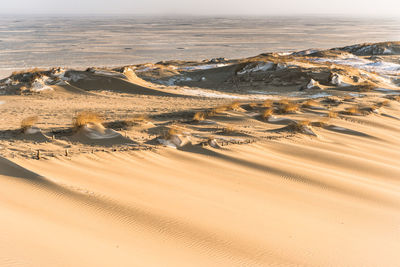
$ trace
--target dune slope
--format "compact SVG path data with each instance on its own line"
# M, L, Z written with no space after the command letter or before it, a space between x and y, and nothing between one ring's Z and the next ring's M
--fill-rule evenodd
M43 161L16 159L14 163L2 158L0 175L2 230L0 263L4 265L74 265L121 266L144 265L185 266L189 265L251 266L395 266L399 262L400 204L399 182L400 170L397 160L400 154L394 147L399 147L400 138L391 131L375 128L377 140L367 140L363 137L324 131L324 140L306 137L295 140L275 141L242 146L233 146L228 149L215 149L208 147L187 147L181 150L167 149L160 152L100 153L75 157L71 159L54 159Z

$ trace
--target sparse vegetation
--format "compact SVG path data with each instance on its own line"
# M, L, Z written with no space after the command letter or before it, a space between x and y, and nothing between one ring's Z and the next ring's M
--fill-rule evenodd
M267 120L272 116L274 112L273 108L268 108L264 110L261 114L261 118L265 120Z
M124 120L127 122L137 123L140 122L146 122L150 121L150 119L147 115L143 114L138 114L140 115L135 115Z
M318 102L317 102L314 100L310 100L312 99L305 101L302 105L303 108L308 108L315 107L319 105Z
M311 122L307 120L299 120L301 121L296 121L290 124L289 126L290 130L294 131L295 132L304 132L304 128L310 126Z
M228 107L226 106L221 106L217 107L211 110L210 114L213 114L210 116L214 116L213 115L222 113L228 110Z
M381 107L386 106L384 107L390 106L390 101L388 100L384 100L384 101L377 103L378 108L379 107Z
M359 85L359 88L360 92L366 92L371 91L377 88L377 86L373 83L369 81L367 81L363 82L363 83Z
M78 113L73 119L73 124L74 128L78 129L86 125L91 123L94 124L102 123L102 121L101 116L97 113L89 111L85 111Z
M338 113L334 111L329 111L328 114L328 118L337 118L338 117Z
M316 127L323 127L327 126L327 121L323 121L319 120L321 121L315 121L310 123L311 126Z
M240 132L235 128L235 127L231 125L227 125L226 127L222 128L222 133L227 134L231 134Z
M172 138L171 137L176 135L180 135L182 134L182 130L176 127L177 126L173 126L169 128L162 134L162 137L167 140Z
M237 101L235 101L233 102L227 106L227 110L239 111L243 110L241 108L241 103Z
M256 109L258 107L258 103L250 103L249 106L251 109Z
M271 108L273 105L273 101L271 100L266 100L260 105L263 107L267 108Z
M193 117L193 121L199 122L204 120L207 119L208 116L206 112L196 112Z
M29 128L33 127L38 121L38 116L31 116L26 118L21 121L21 130L24 131L28 129Z
M361 113L358 107L356 106L353 106L349 107L345 108L345 109L343 113L349 115L357 115Z
M281 100L278 104L278 113L282 114L293 113L297 111L298 111L299 107L300 106L296 103L288 100L283 99L285 100Z

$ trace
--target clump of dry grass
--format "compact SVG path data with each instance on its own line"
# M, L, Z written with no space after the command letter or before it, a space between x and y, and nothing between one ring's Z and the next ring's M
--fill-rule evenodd
M245 111L243 110L245 109L241 108L241 103L239 101L235 101L230 104L226 106L226 110L241 111Z
M377 103L378 108L379 107L381 107L386 106L384 107L390 106L390 101L388 100L384 100L384 101Z
M328 104L337 105L341 103L342 102L337 99L329 97L325 97L327 98L324 98L321 102Z
M363 83L359 85L359 90L362 92L366 92L371 91L377 88L377 86L373 83L369 81L367 81L363 82Z
M358 107L356 106L353 106L345 108L344 113L344 114L351 115L357 115L361 113Z
M278 104L278 112L281 114L293 113L299 110L299 106L297 103L287 100L281 100Z
M258 103L249 103L249 107L252 109L256 109L258 107Z
M203 120L207 119L208 115L206 112L196 112L193 117L193 121L200 122L198 121L203 121Z
M334 111L329 111L328 114L328 118L337 118L338 117L338 113Z
M21 122L21 130L24 131L34 126L38 121L38 116L29 116L31 117L24 118Z
M238 130L238 128L237 130L234 126L230 125L225 126L227 127L222 128L222 133L227 134L231 134L240 132Z
M125 120L126 123L129 124L142 123L150 121L150 119L147 115L143 114L138 114L140 115L135 115L130 117L126 119Z
M266 100L260 105L263 107L267 108L271 108L273 105L273 101L271 100Z
M308 108L315 107L319 105L319 103L314 100L310 99L311 100L308 100L303 103L302 102L302 107L304 108Z
M220 106L218 107L217 107L211 110L210 114L214 114L213 115L222 113L228 110L228 106Z
M310 123L311 126L316 127L323 127L327 126L327 119L326 121L318 120L320 121L315 121Z
M45 71L44 69L36 68L30 68L32 69L21 70L12 72L12 76L16 76L17 75L29 73L31 74L40 72L44 72Z
M267 120L272 116L274 112L273 108L268 108L266 109L260 114L262 119Z
M392 99L390 100L400 101L400 95L394 95L392 96L387 96L387 98Z
M162 137L167 140L172 138L173 136L180 135L182 134L182 130L176 127L177 126L173 126L167 129L167 130L163 132Z
M354 97L353 97L349 95L345 96L343 98L344 101L350 101L354 100Z
M304 128L310 126L311 124L311 122L307 120L300 120L302 121L298 121L292 122L289 126L290 130L294 131L295 132L304 132Z
M91 123L94 124L102 123L102 121L101 116L97 113L89 111L85 111L78 113L73 119L73 124L74 128L78 129L86 125Z

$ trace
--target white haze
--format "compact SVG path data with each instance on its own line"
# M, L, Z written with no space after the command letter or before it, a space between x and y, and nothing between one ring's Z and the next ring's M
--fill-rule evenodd
M114 0L70 0L66 1L54 0L14 0L12 1L2 1L1 5L0 14L101 14L172 14L195 15L297 15L302 14L319 15L324 14L339 15L337 14L360 16L395 16L400 14L400 0L332 0L328 1L320 0L211 0Z

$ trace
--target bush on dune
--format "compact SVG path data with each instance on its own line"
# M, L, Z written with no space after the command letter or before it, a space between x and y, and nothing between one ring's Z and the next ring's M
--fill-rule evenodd
M101 124L102 122L101 116L97 113L89 111L85 111L78 113L73 119L73 124L74 128L78 129L88 124Z
M24 118L21 122L21 130L23 131L27 130L27 129L32 127L36 124L38 120L38 116L29 116L31 117Z

